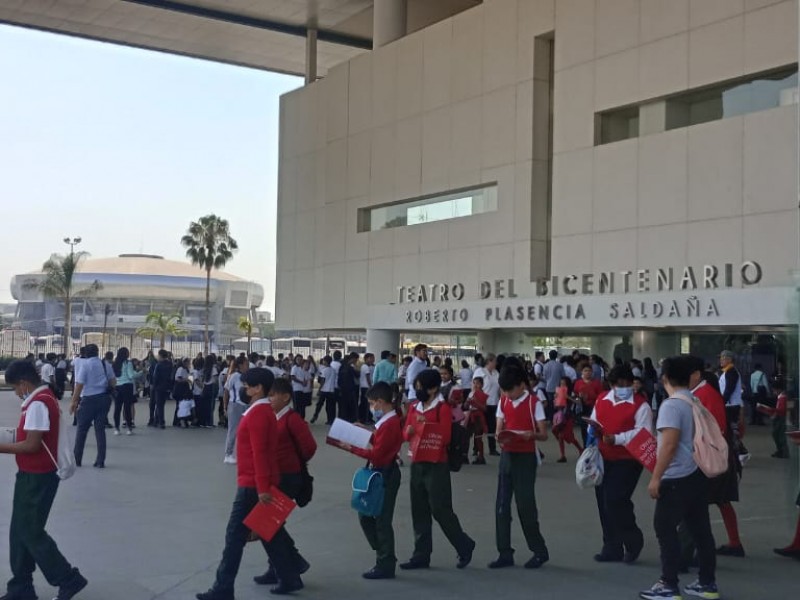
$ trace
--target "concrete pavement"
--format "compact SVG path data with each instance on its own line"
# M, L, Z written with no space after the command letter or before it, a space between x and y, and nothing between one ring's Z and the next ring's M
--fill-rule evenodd
M395 581L367 582L359 574L373 565L373 557L349 505L350 479L362 461L324 444L325 426L314 425L320 448L310 467L316 480L314 502L293 514L287 527L312 567L304 578L307 587L297 597L351 600L378 595L387 600L406 600L420 594L435 598L464 600L529 596L539 599L584 598L607 600L637 597L637 591L651 585L659 575L656 544L652 528L653 503L647 496L644 476L635 496L638 520L646 536L646 547L637 565L599 565L591 559L600 546L600 533L593 493L579 490L574 483L574 449L567 465L553 463L558 448L552 439L543 445L548 458L539 472L537 495L543 532L550 548L551 562L537 572L520 568L488 571L485 564L495 557L493 511L497 461L490 458L488 466L468 466L453 476L454 503L464 528L478 543L473 564L463 572L455 569L456 554L435 526L432 570L399 574ZM60 487L48 528L66 556L91 580L80 600L185 600L210 587L222 548L226 521L235 489L235 467L222 464L223 430L155 430L144 427L146 406L141 403L134 436L110 436L106 470L83 468ZM800 563L772 556L771 548L788 543L797 516L792 504L797 492L797 458L785 461L768 458L772 450L767 428L756 428L747 439L754 457L745 470L739 514L747 559L719 558L718 581L724 598L741 600L783 596L798 588ZM3 456L0 465L0 580L9 578L7 539L15 468L13 457ZM266 560L261 546L253 544L246 549L236 593L239 600L271 597L266 589L253 584L252 576L264 571ZM399 560L409 557L413 543L408 492L408 471L405 467L395 520ZM9 392L0 393L0 425L16 425L20 402ZM529 557L516 522L513 530L519 564ZM40 598L50 598L55 594L37 572L36 581ZM723 540L724 531L716 507L710 509L718 541ZM92 464L96 452L91 433L84 462Z

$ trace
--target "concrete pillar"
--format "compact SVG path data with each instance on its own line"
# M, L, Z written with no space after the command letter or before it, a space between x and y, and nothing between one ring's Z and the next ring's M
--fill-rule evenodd
M377 49L405 36L407 32L407 0L374 0L373 33L373 48Z
M634 350L634 354L637 358L642 359L646 357L650 357L656 365L661 358L672 356L679 354L681 349L681 338L680 333L672 332L650 331L643 330L634 332L632 339Z
M479 331L477 337L477 345L476 352L485 355L488 353L497 353L496 344L496 332L491 330L486 330L484 331Z
M599 356L605 360L608 364L613 364L613 352L615 345L621 341L621 336L617 335L596 335L591 337L590 343L591 345L591 353Z
M367 329L367 352L374 353L378 358L383 350L388 350L399 355L400 337L400 333L394 330Z
M317 29L308 29L306 37L306 60L305 81L306 85L314 82L317 78Z

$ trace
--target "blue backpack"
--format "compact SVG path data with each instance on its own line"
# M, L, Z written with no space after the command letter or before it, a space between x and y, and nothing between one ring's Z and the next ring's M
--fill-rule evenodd
M352 494L351 505L354 510L363 515L370 517L376 517L382 514L384 500L385 488L382 475L380 471L375 471L368 468L361 468L356 471L353 477L352 486Z

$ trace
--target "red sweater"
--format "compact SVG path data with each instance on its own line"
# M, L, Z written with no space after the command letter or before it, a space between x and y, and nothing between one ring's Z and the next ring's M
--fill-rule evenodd
M636 414L641 405L646 402L642 395L633 395L633 402L614 402L605 396L598 399L595 406L595 412L596 420L603 426L602 435L617 435L631 430L636 427ZM601 438L598 445L604 460L635 460L624 446L606 444Z
M505 430L522 431L536 431L536 424L534 419L537 397L529 393L526 400L522 401L515 407L512 400L504 394L500 399L500 405L502 409ZM535 440L525 440L515 437L503 444L503 451L511 453L533 453L537 450Z
M38 389L29 401L25 403L21 413L19 424L17 430L17 442L21 442L27 439L27 433L24 428L28 406L34 402L43 402L48 410L50 429L43 436L43 442L50 451L53 457L57 458L59 424L60 416L59 406L54 394L49 387L43 387ZM15 454L18 467L21 472L40 474L55 472L57 468L44 446L39 451L33 454Z
M786 393L782 392L777 398L776 406L773 417L781 417L785 418L787 415L787 401L788 397Z
M582 379L578 379L574 385L574 394L586 396L583 400L583 405L591 409L594 407L597 399L604 391L602 383L599 381L594 379L587 382Z
M237 454L237 483L238 487L256 488L259 494L268 493L271 486L278 486L280 479L280 470L278 464L278 429L277 422L273 409L267 401L261 404L254 404L246 411L238 427L236 440Z
M725 411L725 404L722 395L716 391L713 387L703 382L691 393L700 400L701 404L713 415L724 436L727 429L727 419Z
M400 418L395 412L394 415L385 420L375 432L372 439L372 447L368 449L353 447L352 452L357 455L368 460L373 467L377 469L385 469L391 466L394 462L400 451L403 441L402 423Z
M450 406L445 401L440 401L436 407L423 412L421 411L422 401L417 401L410 405L406 421L406 426L403 432L404 438L409 442L417 433L407 434L408 426L414 427L415 431L419 426L417 415L423 415L426 423L436 423L440 425L443 438L443 447L439 459L436 463L443 463L447 462L447 447L450 443L452 433L451 429L452 415Z
M311 460L317 449L317 444L306 421L297 413L293 410L289 409L281 418L277 419L278 443L278 465L281 474L297 474L301 472L302 466Z

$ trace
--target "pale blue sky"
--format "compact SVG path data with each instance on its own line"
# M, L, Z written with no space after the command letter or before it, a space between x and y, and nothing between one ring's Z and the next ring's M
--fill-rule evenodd
M13 274L37 269L52 252L65 252L64 236L82 236L81 248L97 258L141 251L183 261L184 253L178 241L191 220L212 212L228 219L241 249L226 270L265 286L264 310L274 310L274 296L279 96L303 84L299 78L0 25L0 198L2 233L0 237L0 302L12 302L8 284Z

